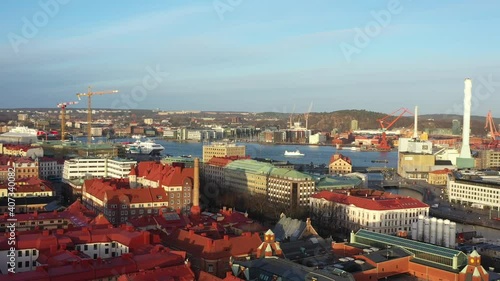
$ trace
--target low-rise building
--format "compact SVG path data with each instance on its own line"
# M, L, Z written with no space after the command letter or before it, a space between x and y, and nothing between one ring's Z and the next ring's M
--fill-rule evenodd
M29 145L8 144L4 144L2 149L1 154L13 156L26 157L34 158L39 157L43 157L44 153L42 148L40 147L33 147Z

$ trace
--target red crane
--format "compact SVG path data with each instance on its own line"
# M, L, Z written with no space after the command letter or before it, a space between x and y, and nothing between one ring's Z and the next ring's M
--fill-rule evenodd
M490 110L486 116L486 120L485 129L489 129L490 139L491 139L489 143L487 145L488 148L496 148L500 145L499 140L500 134L498 131Z
M413 115L413 113L406 108L403 107L382 118L377 120L379 123L381 127L382 131L380 142L378 148L379 151L389 151L391 150L391 146L387 143L387 137L385 131L386 131L392 127L395 123L397 121L406 113ZM396 116L391 122L390 118ZM399 113L398 117L396 115Z

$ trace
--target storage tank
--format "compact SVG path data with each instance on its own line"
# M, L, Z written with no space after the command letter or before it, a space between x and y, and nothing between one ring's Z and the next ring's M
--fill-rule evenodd
M443 219L438 219L437 222L437 239L436 237L437 242L436 245L442 246L443 244L443 226L444 222Z
M412 224L411 231L411 239L413 240L417 240L417 228L418 224L417 222L413 222Z
M437 224L437 218L433 217L432 216L430 223L430 243L432 244L436 244L436 240Z
M430 241L430 218L426 217L424 220L424 242L429 243Z
M449 235L450 239L450 248L455 248L456 244L456 223L454 222L450 222L450 231Z
M418 241L423 241L424 223L424 217L423 215L419 215L418 219L417 232L417 237Z
M443 233L443 238L444 242L443 246L446 247L450 247L450 220L446 220L448 219L444 220Z

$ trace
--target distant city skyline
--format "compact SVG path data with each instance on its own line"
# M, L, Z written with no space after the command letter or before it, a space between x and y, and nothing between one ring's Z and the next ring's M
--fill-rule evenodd
M446 1L427 3L405 0L373 1L361 3L325 1L308 2L223 0L205 1L149 1L145 3L132 1L109 2L57 0L5 1L0 23L0 89L3 97L0 108L56 108L56 103L76 100L76 92L85 92L90 84L95 91L118 89L120 94L94 97L93 108L225 111L266 112L305 112L313 102L312 112L329 112L347 109L362 109L390 114L402 106L411 109L418 104L420 114L462 114L464 77L473 78L473 115L485 116L491 108L494 117L500 115L493 106L500 103L500 62L497 49L499 41L495 28L500 25L500 2ZM84 97L78 107L86 107L86 101Z

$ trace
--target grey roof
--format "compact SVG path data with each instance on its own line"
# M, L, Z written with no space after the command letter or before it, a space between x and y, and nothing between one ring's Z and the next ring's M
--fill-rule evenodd
M312 280L313 278L319 281L355 281L354 277L348 272L338 269L332 269L324 270L306 267L280 258L273 257L271 258L266 258L249 261L234 261L232 268L235 275L246 280L271 280L274 275L281 277L281 280L285 281L292 280L296 281L303 280ZM244 272L240 274L242 267L244 268Z
M285 241L288 237L290 241L295 241L300 238L306 227L306 223L302 221L284 216L283 215L275 226L273 230L275 237L276 241Z

